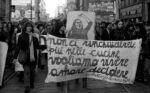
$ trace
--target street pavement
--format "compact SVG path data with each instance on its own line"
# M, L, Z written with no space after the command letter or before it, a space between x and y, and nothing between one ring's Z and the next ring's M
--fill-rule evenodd
M135 84L131 85L116 84L103 81L92 79L88 79L87 86L87 88L82 88L82 83L81 78L79 84L75 84L75 81L69 81L69 89L68 93L150 93L150 84L148 84L146 85L141 83L135 82ZM56 86L56 83L47 83L49 84L44 83L45 77L46 79L47 71L45 70L41 70L39 69L36 73L35 88L33 89L31 89L30 93L65 93L65 88L60 87ZM3 88L0 89L0 93L24 93L24 84L19 82L18 83L18 79L17 75L15 75L9 79L5 84Z

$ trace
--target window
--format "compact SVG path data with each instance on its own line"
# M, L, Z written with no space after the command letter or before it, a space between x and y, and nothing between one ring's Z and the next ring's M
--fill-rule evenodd
M121 0L121 8L124 8L125 6L125 0Z

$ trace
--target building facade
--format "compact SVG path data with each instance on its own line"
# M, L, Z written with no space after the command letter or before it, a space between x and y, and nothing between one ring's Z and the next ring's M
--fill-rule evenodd
M131 19L132 21L139 22L145 22L146 24L150 24L150 11L147 10L150 10L150 0L119 0L119 11L120 19L125 20Z
M48 16L47 15L45 5L46 7L44 0L12 0L12 5L15 5L15 12L12 12L11 20L14 21L19 21L23 19L23 18L27 18L33 21L34 22L43 21L47 21Z
M6 21L6 22L10 21L10 17L11 5L11 0L0 0L0 21Z

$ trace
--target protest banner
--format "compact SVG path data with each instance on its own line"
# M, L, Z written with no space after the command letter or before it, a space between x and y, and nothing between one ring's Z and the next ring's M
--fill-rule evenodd
M72 11L68 13L67 18L68 22L67 20L66 32L67 30L66 34L67 32L67 38L80 39L85 39L94 40L95 35L94 34L95 17L95 13L94 12L78 11Z
M88 78L92 78L100 80L104 80L110 82L117 83L132 84L134 83L137 66L139 54L141 46L141 39L136 40L124 41L105 41L85 40L76 39L58 38L53 36L49 36L47 37L48 63L48 73L47 77L45 81L46 83L51 82L59 82L71 80L79 78L83 78L87 77Z
M5 66L7 53L8 47L8 45L6 43L2 42L0 42L0 85L1 87L4 73Z

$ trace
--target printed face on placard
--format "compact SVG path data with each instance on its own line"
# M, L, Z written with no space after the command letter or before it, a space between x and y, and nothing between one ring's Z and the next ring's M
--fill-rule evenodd
M81 20L80 19L76 19L75 21L75 25L76 29L81 30L83 29L83 25Z

